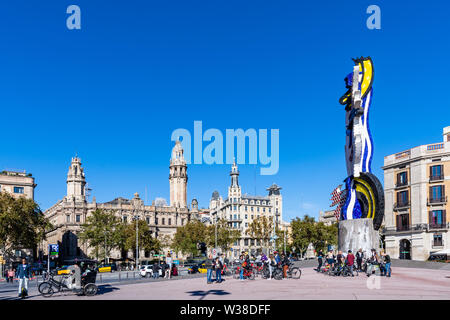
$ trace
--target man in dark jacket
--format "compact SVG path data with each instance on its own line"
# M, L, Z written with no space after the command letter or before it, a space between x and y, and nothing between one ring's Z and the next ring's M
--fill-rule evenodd
M357 267L359 271L362 271L362 261L364 257L364 254L361 248L357 251L356 256Z
M321 267L323 263L323 259L324 255L322 251L320 250L319 249L318 256L318 265L317 272L320 272Z
M157 262L154 262L153 267L152 265L152 270L153 272L152 277L155 279L159 278L159 266Z
M24 287L26 292L28 291L28 281L31 276L31 272L30 267L27 263L26 259L24 257L22 260L22 264L19 264L17 268L16 275L16 276L19 280L19 285L18 294L19 298L21 295L22 287Z

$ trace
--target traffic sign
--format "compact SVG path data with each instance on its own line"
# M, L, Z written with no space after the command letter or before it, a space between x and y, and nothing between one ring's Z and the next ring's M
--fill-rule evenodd
M59 252L59 245L57 244L50 244L49 247L49 255L52 256L58 256Z

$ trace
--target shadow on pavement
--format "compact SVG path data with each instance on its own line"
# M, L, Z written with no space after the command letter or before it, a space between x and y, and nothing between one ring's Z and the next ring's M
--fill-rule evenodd
M223 290L210 290L206 291L196 290L198 291L193 291L185 292L193 296L200 296L200 299L198 300L203 300L206 296L211 294L214 295L220 295L218 296L226 295L230 294L230 293Z
M107 293L114 292L112 291L120 290L119 288L111 286L112 285L106 284L104 285L100 285L98 286L98 290L97 295L101 295Z

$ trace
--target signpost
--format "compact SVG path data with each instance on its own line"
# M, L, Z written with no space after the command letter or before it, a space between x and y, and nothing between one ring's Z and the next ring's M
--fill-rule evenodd
M48 257L48 262L47 269L48 275L50 272L50 256L57 258L58 258L59 252L59 245L57 244L49 244Z

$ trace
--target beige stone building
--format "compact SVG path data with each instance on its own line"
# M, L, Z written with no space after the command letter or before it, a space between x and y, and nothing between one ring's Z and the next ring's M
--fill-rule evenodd
M242 194L242 191L238 181L239 173L237 165L233 163L230 174L231 178L231 184L228 188L228 198L223 199L217 191L213 192L209 207L210 211L210 216L213 221L216 219L226 219L231 227L241 231L241 238L233 244L231 251L225 254L234 258L238 258L241 251L256 251L255 246L259 246L259 240L251 238L246 232L249 225L254 219L261 216L265 216L274 221L277 225L282 225L282 196L280 193L281 188L275 184L269 187L267 196L254 196L246 194Z
M197 200L193 198L190 209L186 204L187 176L187 167L183 157L183 151L178 141L173 149L169 167L170 173L169 180L171 197L169 206L163 201L155 201L150 205L145 204L137 192L130 200L120 197L106 203L97 203L95 197L89 202L86 196L86 179L80 158L76 157L72 159L67 176L67 195L46 211L45 214L55 226L55 229L47 234L47 241L43 246L45 255L47 251L47 244L54 244L59 243L62 259L70 259L87 255L92 256L91 250L87 245L80 242L78 236L82 225L94 210L101 209L117 216L125 222L134 223L135 219L145 220L153 234L158 240L166 240L173 237L178 227L185 225L188 221L199 218ZM115 250L109 258L134 257L135 252L119 252ZM150 253L140 250L139 255L141 260L150 258Z
M37 185L36 185L34 177L33 178L31 174L27 174L26 171L21 172L15 171L2 171L0 174L0 192L6 192L10 194L15 198L24 197L28 199L34 200L34 190ZM13 254L14 252L14 257L8 257L8 262L18 261L20 257L32 257L33 249L27 248L15 248Z
M325 211L320 211L319 214L319 222L323 222L325 225L329 225L328 226L338 222L336 217L335 214L335 210L329 210Z
M450 207L446 191L450 190L450 126L443 129L443 142L419 146L405 151L390 155L385 157L383 169L384 170L385 206L384 230L386 251L394 258L421 260L427 260L432 253L446 249L450 249L449 220L448 214Z
M27 174L24 170L23 172L9 171L2 171L0 174L0 192L7 192L17 198L23 196L29 199L34 200L34 190L36 186L34 176L33 178L31 174Z

